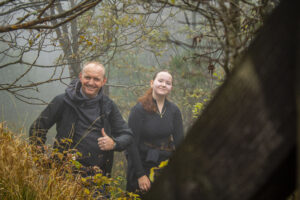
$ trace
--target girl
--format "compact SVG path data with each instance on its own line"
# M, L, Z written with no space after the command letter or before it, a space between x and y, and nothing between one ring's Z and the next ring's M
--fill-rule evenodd
M149 191L151 184L149 177L150 169L159 165L161 161L167 160L170 156L172 152L180 143L183 139L183 127L181 113L178 107L167 99L168 94L171 92L173 84L172 75L166 70L156 73L150 83L151 88L142 97L138 98L138 103L132 108L129 117L128 123L134 134L134 141L128 149L128 160L127 183L127 190L130 192Z

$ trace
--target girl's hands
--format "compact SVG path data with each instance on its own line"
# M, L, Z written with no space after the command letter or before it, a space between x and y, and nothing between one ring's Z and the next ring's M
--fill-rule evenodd
M150 189L151 185L151 183L148 177L148 176L145 175L143 176L138 179L138 183L139 187L142 191L148 191Z

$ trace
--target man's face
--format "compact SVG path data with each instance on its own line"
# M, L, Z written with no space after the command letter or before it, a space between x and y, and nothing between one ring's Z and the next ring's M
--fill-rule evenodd
M82 71L79 75L80 80L82 84L82 91L86 96L90 98L94 98L98 93L102 86L106 83L106 79L104 76L104 69L100 66L93 63L90 63L84 67Z

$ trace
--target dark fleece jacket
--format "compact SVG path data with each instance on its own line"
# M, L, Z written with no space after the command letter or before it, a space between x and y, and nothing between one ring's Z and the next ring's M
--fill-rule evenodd
M132 141L132 133L123 119L115 103L100 91L97 97L93 99L89 99L82 96L80 93L81 84L79 80L76 80L67 88L65 93L55 97L30 127L29 133L31 141L37 143L45 143L48 130L55 124L57 132L55 146L66 147L61 142L63 138L71 138L74 142L70 145L78 150L84 155L79 161L85 166L92 166L96 165L102 169L107 176L111 171L113 159L113 151L101 151L97 144L97 138L102 137L101 132L101 128L104 127L106 133L116 142L116 146L114 150L121 151L125 149Z

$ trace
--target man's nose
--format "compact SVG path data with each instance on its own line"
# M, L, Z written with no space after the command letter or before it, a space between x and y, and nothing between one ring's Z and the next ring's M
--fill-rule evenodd
M94 84L94 80L93 79L89 79L88 84L92 84L90 85Z

